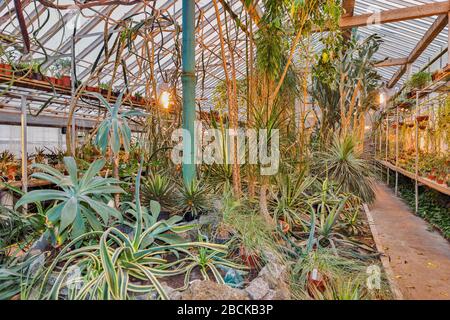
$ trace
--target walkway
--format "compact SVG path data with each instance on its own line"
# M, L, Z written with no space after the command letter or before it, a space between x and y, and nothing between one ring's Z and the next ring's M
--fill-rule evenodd
M377 241L389 259L394 279L402 294L404 299L450 299L450 243L437 232L431 229L430 225L420 218L414 215L408 206L399 199L395 197L393 192L386 185L378 184L376 190L377 198L375 202L370 208L372 218L378 234Z

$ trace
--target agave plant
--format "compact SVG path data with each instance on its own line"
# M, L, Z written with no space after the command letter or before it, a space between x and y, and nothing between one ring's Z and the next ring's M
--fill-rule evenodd
M176 262L176 264L179 264L185 274L184 287L180 288L180 290L185 290L189 285L192 272L197 266L204 280L210 280L210 277L208 273L210 271L217 283L226 284L218 268L228 267L234 269L246 269L246 268L230 261L226 259L227 253L222 251L214 250L207 247L200 247L193 250L182 250L185 254L186 257ZM203 236L199 236L199 243L203 243L205 239Z
M308 208L307 202L308 196L306 193L314 182L314 178L308 177L303 173L302 173L294 178L287 174L282 174L277 177L277 182L278 192L277 194L270 203L276 217L290 224L298 223L302 223L301 214L305 212Z
M14 258L2 265L0 265L0 300L8 300L19 294L25 293L27 291L27 287L31 287L35 280L35 275L39 272L43 265L38 261L43 259L43 255L34 255L32 256L26 256L22 259Z
M92 163L87 171L81 174L78 169L74 158L65 156L64 161L68 176L47 165L39 164L34 164L34 167L40 169L42 172L33 173L32 177L38 179L46 180L54 184L62 190L35 190L27 193L20 198L15 207L16 209L24 205L35 202L54 201L53 205L46 213L48 220L53 224L58 226L58 235L65 233L74 239L89 230L102 230L104 225L108 225L111 217L121 220L122 216L117 210L107 205L111 198L111 194L124 192L117 184L120 182L115 179L99 177L98 174L105 164L105 160L98 160ZM98 218L98 216L103 221L103 225Z
M186 268L181 257L188 253L190 249L206 248L211 251L226 254L228 247L204 242L186 242L181 237L173 238L174 235L190 230L194 226L178 225L175 219L156 222L159 208L156 204L152 203L151 216L145 223L143 208L140 203L139 194L142 165L142 161L136 180L135 191L135 202L132 210L136 219L132 233L126 235L117 228L113 227L102 233L94 231L83 235L75 239L63 248L46 271L41 276L42 280L38 294L40 298L51 299L57 299L61 297L62 289L67 286L67 281L70 274L69 270L78 270L78 286L71 297L75 299L131 299L137 295L154 295L161 299L169 299L161 282L161 278L182 274L186 272ZM90 238L90 245L73 250L74 245ZM51 285L49 281L52 274L56 274L56 279ZM48 292L47 285L52 286Z
M182 184L180 187L179 194L176 200L176 206L181 214L190 214L194 217L196 217L209 209L210 202L208 196L208 192L204 186L198 181L194 180L188 184Z
M158 202L165 210L170 209L173 203L173 187L172 183L168 177L164 175L158 174L150 174L149 176L143 179L142 192L141 197L145 204L149 204L152 200Z

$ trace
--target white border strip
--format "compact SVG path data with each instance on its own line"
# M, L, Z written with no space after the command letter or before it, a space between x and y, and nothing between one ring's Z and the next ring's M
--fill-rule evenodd
M395 282L395 278L394 273L390 265L389 260L381 244L378 232L375 225L372 215L367 205L368 204L363 204L363 206L371 231L377 250L380 254L380 259L381 261L392 292L394 296L395 300L404 300L403 294L399 288L398 284Z

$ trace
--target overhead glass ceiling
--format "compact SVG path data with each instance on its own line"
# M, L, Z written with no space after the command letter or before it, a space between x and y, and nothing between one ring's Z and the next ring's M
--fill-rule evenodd
M39 1L25 0L23 3L28 32L32 35L32 55L34 59L44 57L44 49L48 57L70 57L72 48L72 35L76 26L75 49L77 79L94 84L99 80L90 79L91 67L98 57L100 65L105 57L101 53L104 46L106 29L111 37L107 42L110 49L119 33L113 28L117 24L124 25L124 21L129 17L136 23L152 16L152 6L165 16L176 21L176 24L160 20L154 31L156 78L161 81L177 69L176 64L180 62L176 55L176 47L181 45L181 38L176 38L175 28L181 25L182 0L164 0L148 1L146 6L141 1L131 6L119 5L104 7L87 8L80 11L77 7L69 10L59 10L44 7ZM213 2L209 0L196 0L197 26L197 44L196 51L198 81L197 94L198 103L205 109L209 109L216 86L224 77L220 53L217 22ZM437 17L427 18L358 28L357 33L360 37L366 37L374 33L380 34L384 41L376 56L378 60L407 57ZM148 61L144 63L140 56L145 53L148 43L142 36L138 35L131 51L126 47L122 55L128 70L129 81L133 91L147 92L144 74L148 77ZM356 0L354 15L443 1L432 0ZM0 0L0 35L21 40L21 33L14 9L14 0ZM3 107L17 107L21 94L26 93L30 96L29 103L30 109L38 109L51 94L37 93L32 90L10 88L8 94L1 95L0 102ZM447 47L448 31L446 27L434 40L413 65L412 70L417 71ZM237 77L241 78L246 76L246 38L243 32L231 29L230 34L236 45L236 57ZM60 96L52 102L53 111L64 113L69 102L68 97ZM102 68L98 78L104 83L110 82L114 63L109 63ZM230 7L242 20L246 21L241 0L229 0ZM385 82L391 79L399 66L378 68ZM124 78L120 67L117 72L113 86L117 88L124 87ZM81 102L79 106L79 113L87 116L97 113ZM49 1L60 5L73 4L72 0ZM225 15L220 5L222 26L225 30ZM404 83L405 74L398 84Z

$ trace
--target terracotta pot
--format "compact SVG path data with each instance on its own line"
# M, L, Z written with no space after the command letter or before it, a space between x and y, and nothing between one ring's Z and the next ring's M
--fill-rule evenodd
M12 74L12 69L11 65L7 64L2 64L4 63L0 64L0 74L7 76L11 76Z
M60 81L60 85L66 87L71 87L71 77L69 76L63 76L59 79Z
M288 233L290 229L290 225L286 222L283 220L279 220L278 222L283 233Z
M18 169L17 166L14 165L10 166L7 170L7 172L8 180L13 181L15 181L15 178L17 174Z
M429 174L427 178L430 180L434 181L435 179L436 181L436 176L432 174Z
M428 121L429 120L429 116L427 115L419 115L421 116L417 116L416 119L418 122Z
M444 184L444 179L443 178L439 178L435 181L439 184Z
M247 249L246 250L244 246L241 246L239 250L239 254L241 258L245 265L252 269L256 269L258 267L260 259L257 255L253 253L249 253Z
M427 125L419 125L419 129L421 130L425 130L427 127Z
M308 291L311 296L314 296L315 292L319 291L320 292L324 292L326 288L325 286L326 282L326 280L322 273L316 269L312 270L314 271L308 273Z

